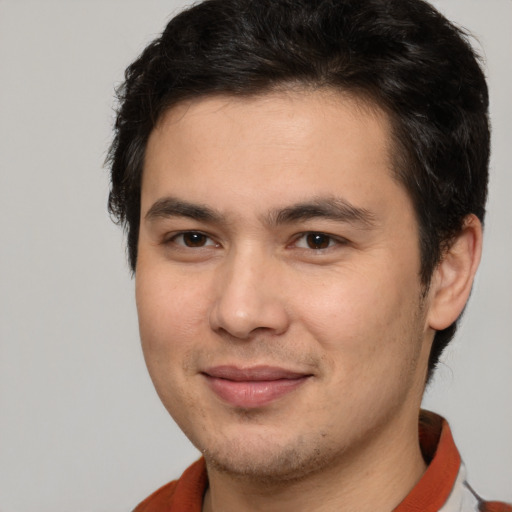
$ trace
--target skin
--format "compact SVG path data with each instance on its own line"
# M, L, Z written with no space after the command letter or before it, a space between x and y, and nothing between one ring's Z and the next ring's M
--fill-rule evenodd
M393 510L418 481L426 468L418 444L417 421L434 330L450 324L464 307L478 261L481 231L477 220L469 218L463 234L437 270L426 296L419 278L418 228L411 201L392 173L389 123L384 113L344 95L328 91L288 91L247 98L217 96L180 104L166 113L149 138L142 184L141 224L136 275L136 294L142 344L147 365L160 399L181 428L206 458L210 484L204 502L204 511ZM222 399L213 391L205 372L218 365L248 368L263 365L283 368L306 376L295 389L261 406L239 407Z

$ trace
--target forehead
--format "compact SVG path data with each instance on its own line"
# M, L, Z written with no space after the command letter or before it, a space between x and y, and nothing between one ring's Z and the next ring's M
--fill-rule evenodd
M250 97L214 96L181 103L166 112L151 134L147 146L143 178L143 211L162 196L185 194L187 200L205 202L216 201L219 209L227 208L238 199L237 206L262 208L284 202L303 201L310 196L349 195L352 203L388 201L390 193L403 192L394 179L390 154L391 128L387 115L380 109L351 96L329 90L276 92Z
M160 117L150 136L149 142L167 131L181 132L190 143L205 143L212 142L222 145L222 136L228 134L226 129L232 128L237 133L235 138L230 134L232 144L246 136L250 137L255 143L266 142L265 138L273 138L274 142L300 142L317 143L325 139L325 133L335 127L339 136L347 138L346 128L351 132L364 130L366 137L377 139L384 143L390 140L391 126L386 112L371 100L345 92L327 88L318 89L298 88L270 91L265 93L245 96L236 96L224 94L201 97L181 102L166 110ZM200 138L188 138L188 130L194 131ZM223 130L209 131L210 125L215 125ZM311 135L318 135L316 141Z

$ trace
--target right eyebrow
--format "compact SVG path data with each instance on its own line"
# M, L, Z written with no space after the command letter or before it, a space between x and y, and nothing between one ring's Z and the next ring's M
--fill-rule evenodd
M316 218L320 218L349 223L369 230L375 226L375 217L373 213L367 209L355 206L345 199L339 197L329 196L327 197L318 197L306 202L292 205L284 208L271 211L267 218L267 222L272 225L289 224L300 221L307 221Z
M218 223L222 222L223 216L216 211L204 205L196 204L170 197L166 197L158 200L150 207L144 217L145 220L150 222L160 218L183 217L205 222Z

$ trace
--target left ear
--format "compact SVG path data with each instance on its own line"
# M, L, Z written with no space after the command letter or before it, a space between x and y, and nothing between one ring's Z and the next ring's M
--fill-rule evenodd
M436 330L442 330L451 325L459 316L462 312L470 294L475 274L479 265L482 249L482 226L480 221L473 213L465 218L462 231L456 237L443 255L441 261L436 268L433 275L429 292L430 298L430 306L427 321L429 326Z

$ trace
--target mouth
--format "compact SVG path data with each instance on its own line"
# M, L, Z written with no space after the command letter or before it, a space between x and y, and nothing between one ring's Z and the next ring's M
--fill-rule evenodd
M312 375L272 366L257 366L246 368L240 368L233 366L216 366L202 372L211 390L223 401L234 407L248 409L262 407L283 397L296 390L307 382Z

